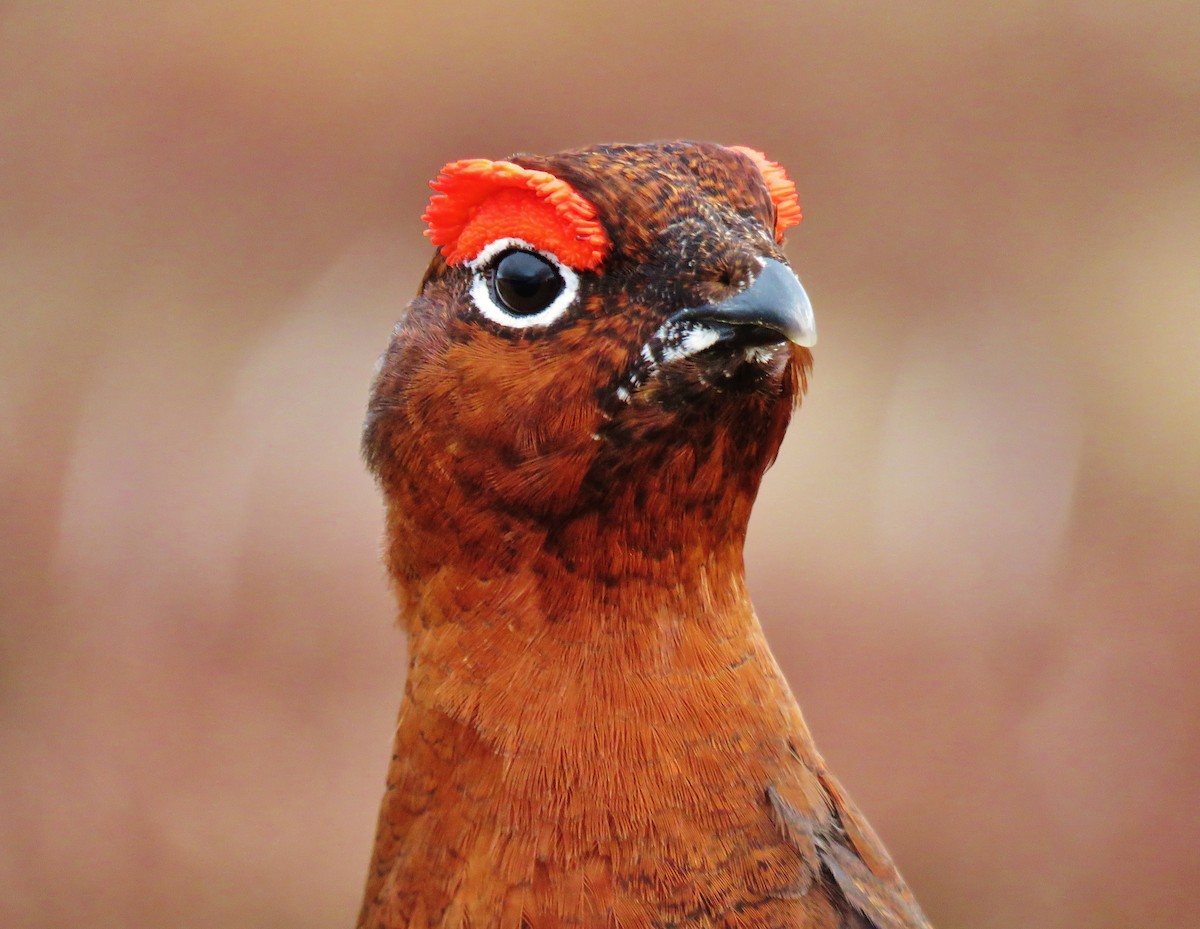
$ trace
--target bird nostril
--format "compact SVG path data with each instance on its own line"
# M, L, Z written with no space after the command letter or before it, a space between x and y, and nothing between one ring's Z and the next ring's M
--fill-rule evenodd
M724 254L710 255L706 260L698 261L698 281L714 291L712 298L720 299L744 288L754 279L760 268L760 263L754 256L738 252L734 254Z

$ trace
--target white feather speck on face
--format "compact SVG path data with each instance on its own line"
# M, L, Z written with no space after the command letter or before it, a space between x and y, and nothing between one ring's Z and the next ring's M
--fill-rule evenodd
M693 325L681 331L680 335L671 340L667 340L660 361L664 363L669 363L689 357L713 346L720 338L719 333L710 327L702 325Z
M746 361L750 363L760 364L771 360L779 349L779 345L760 345L756 346L749 346L744 349L743 356Z
M623 403L629 402L633 392L653 377L661 367L681 361L712 347L720 341L721 335L716 329L697 321L682 322L668 319L641 348L637 365L629 372L624 383L616 388L616 397Z

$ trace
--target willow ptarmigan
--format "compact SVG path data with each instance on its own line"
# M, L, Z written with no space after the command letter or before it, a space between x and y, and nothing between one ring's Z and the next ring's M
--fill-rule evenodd
M363 436L366 458L386 497L386 558L409 639L410 664L359 924L364 929L634 929L928 927L925 918L880 843L824 764L760 629L744 580L743 545L752 504L805 386L815 334L811 305L781 250L783 233L801 219L795 187L780 167L750 148L675 142L604 146L501 161L462 160L444 166L424 218L437 251L382 360Z

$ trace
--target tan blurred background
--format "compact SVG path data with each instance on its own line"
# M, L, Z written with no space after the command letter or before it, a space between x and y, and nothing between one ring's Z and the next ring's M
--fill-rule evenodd
M807 216L788 248L816 304L821 335L811 393L764 488L748 552L756 601L824 750L885 838L939 928L1200 926L1200 679L1200 8L1193 2L793 4L623 3L604 5L336 3L151 4L111 1L0 5L0 924L6 927L348 927L356 913L403 675L403 646L378 561L379 499L358 458L358 430L374 362L430 255L419 222L429 179L445 160L622 140L692 137L762 147L796 177Z

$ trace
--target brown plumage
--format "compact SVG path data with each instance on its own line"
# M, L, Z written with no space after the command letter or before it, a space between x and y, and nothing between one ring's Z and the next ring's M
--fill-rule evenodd
M813 336L809 306L780 249L782 229L800 218L790 181L757 153L706 143L615 146L446 166L427 217L439 249L383 360L365 429L364 450L387 502L387 559L410 642L410 664L359 926L506 929L697 927L926 927L926 921L881 845L823 763L763 635L747 594L741 553L753 501L804 387Z

